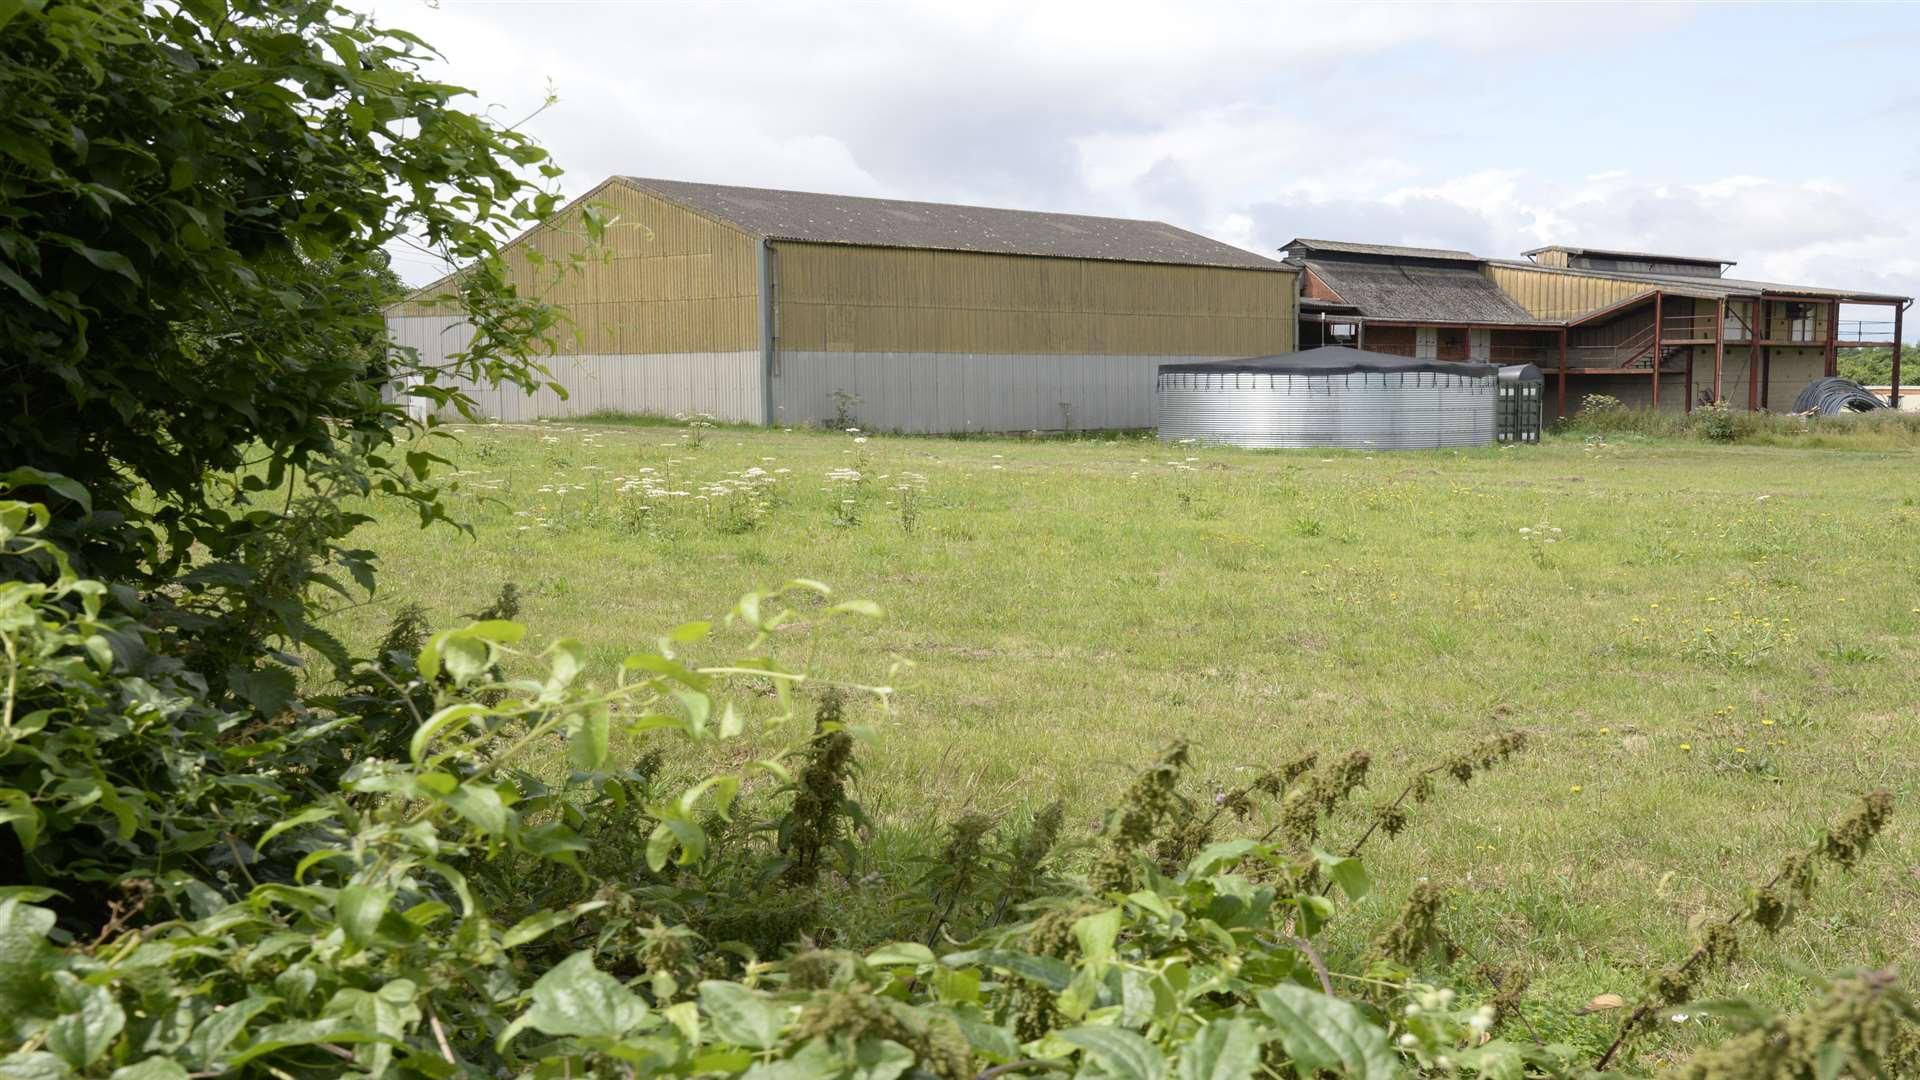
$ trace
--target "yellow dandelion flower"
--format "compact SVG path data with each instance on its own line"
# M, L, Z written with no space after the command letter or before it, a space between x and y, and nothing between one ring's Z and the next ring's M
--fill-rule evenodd
M1747 752L1746 748L1742 747L1735 747L1735 753L1740 754L1746 754Z
M1582 786L1577 784L1571 785L1570 790L1571 793L1578 793L1582 791Z
M1761 721L1762 726L1773 726L1776 722L1770 718L1763 718Z
M1611 731L1610 727L1603 726L1598 729L1598 733L1602 735L1608 735Z
M1693 749L1690 743L1681 743L1678 748L1683 752L1689 752Z

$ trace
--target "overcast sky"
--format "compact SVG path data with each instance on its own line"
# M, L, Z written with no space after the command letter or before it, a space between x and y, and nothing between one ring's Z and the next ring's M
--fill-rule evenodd
M691 4L564 0L363 0L381 22L421 34L447 56L442 76L467 87L505 119L531 112L551 85L561 100L528 125L566 169L569 195L616 174L1162 219L1266 254L1295 236L1446 246L1506 257L1545 243L1611 246L1737 259L1736 276L1920 294L1920 7L1856 5L1166 5L1025 3ZM444 270L411 253L400 264L409 280L424 282Z

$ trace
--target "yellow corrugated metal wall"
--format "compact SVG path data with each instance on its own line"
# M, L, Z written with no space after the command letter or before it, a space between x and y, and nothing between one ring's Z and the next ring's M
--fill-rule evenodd
M1648 284L1556 272L1551 270L1489 265L1484 268L1489 278L1536 318L1558 320L1576 318L1650 290Z
M580 228L578 206L512 243L508 253L510 277L521 290L563 307L572 319L572 333L562 334L557 351L560 355L703 353L758 349L760 345L758 298L758 241L737 230L615 181L582 199L581 203L601 203L614 221L602 246L591 251ZM393 315L430 315L442 313L429 299L397 305ZM585 261L569 269L566 259L584 252Z
M1105 355L1259 355L1293 350L1297 315L1296 282L1293 272L1142 264L1108 261L781 242L776 244L777 337L779 349L823 351Z

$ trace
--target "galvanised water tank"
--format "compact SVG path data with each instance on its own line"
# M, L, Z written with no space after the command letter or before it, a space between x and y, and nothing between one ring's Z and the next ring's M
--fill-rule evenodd
M1497 368L1486 364L1410 358L1338 347L1325 347L1294 353L1236 360L1160 365L1157 384L1160 438L1263 448L1329 447L1384 450L1490 446L1494 441Z

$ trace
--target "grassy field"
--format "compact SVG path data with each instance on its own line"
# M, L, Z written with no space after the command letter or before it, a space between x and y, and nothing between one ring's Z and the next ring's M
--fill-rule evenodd
M1609 1022L1565 1018L1595 992L1632 993L1650 967L1681 954L1689 919L1738 904L1742 888L1871 787L1901 796L1892 832L1854 877L1823 885L1811 915L1755 951L1712 991L1799 996L1798 964L1819 971L1913 955L1920 944L1920 826L1911 787L1920 765L1920 450L1852 450L1563 437L1522 449L1373 455L1164 447L1148 439L936 439L609 424L466 428L451 455L465 472L456 505L478 540L416 528L405 510L386 507L364 538L384 559L384 590L374 605L338 616L356 645L372 641L395 605L417 600L442 624L483 605L504 580L518 583L535 634L580 637L605 666L682 620L720 616L742 592L804 575L886 608L884 622L832 632L815 666L834 676L881 682L897 656L908 660L891 714L867 711L881 736L865 753L861 796L885 830L910 838L961 807L1008 813L1061 796L1081 836L1139 766L1175 736L1192 739L1202 790L1312 749L1375 753L1374 798L1390 796L1408 773L1485 734L1516 725L1536 736L1532 749L1461 790L1448 784L1402 836L1370 845L1367 862L1384 889L1361 905L1382 918L1417 874L1459 889L1454 927L1481 955L1534 968L1538 1006L1576 1038Z

